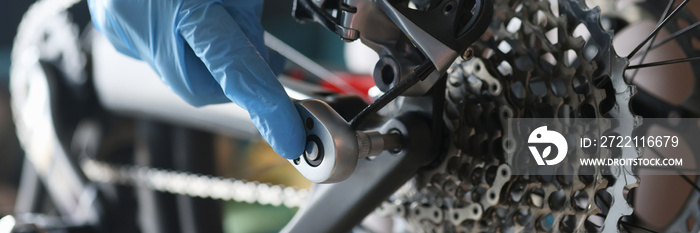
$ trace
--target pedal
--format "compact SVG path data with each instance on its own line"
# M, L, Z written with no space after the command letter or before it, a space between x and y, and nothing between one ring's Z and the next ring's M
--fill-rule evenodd
M303 100L295 104L302 118L306 131L306 147L304 152L299 158L289 161L303 176L315 183L333 183L345 180L354 172L358 160L366 157L378 155L385 150L398 150L400 143L401 136L399 132L387 132L383 134L376 131L355 131L350 126L340 115L327 104L318 100Z

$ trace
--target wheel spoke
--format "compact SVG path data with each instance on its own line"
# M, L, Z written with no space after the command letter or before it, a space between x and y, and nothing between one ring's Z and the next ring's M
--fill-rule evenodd
M685 175L681 175L682 178L693 187L696 191L700 192L700 187L691 180Z
M643 230L648 232L652 232L656 233L657 231L652 230L635 224L627 223L629 222L620 221L620 223L624 226L628 226Z
M633 224L623 221L619 221L623 226L625 229L629 231L630 230L626 227L629 226L650 232L654 232L654 233L658 232L651 229L637 225ZM599 217L607 218L607 214L597 213L596 216L601 216Z
M650 232L656 232L654 233L658 232L638 225L633 224L623 221L619 221L623 226L625 229L629 231L626 226L630 226L639 229L644 230ZM599 217L607 218L607 214L597 213L596 216L601 216Z
M658 34L654 34L651 39L646 50L644 50L642 54L643 54L638 64L642 64L644 61L650 50L652 45L653 45L656 38ZM667 16L676 0L671 0L667 5L665 10L661 17L659 19L659 23L661 23L665 18L666 20ZM640 69L636 69L631 76L629 83L633 83L634 80L639 70Z
M630 232L631 232L627 225L624 223L626 222L620 221L620 223L622 227L622 229L623 227L625 231Z
M665 24L669 22L671 18L683 8L689 1L690 0L684 0L680 5L659 24L657 26L645 39L645 40L636 47L627 57L628 59L634 56L649 40L659 32L661 28L665 26Z
M629 66L625 69L637 69L650 67L666 65L678 63L696 61L696 60L700 60L700 57L694 57L690 58L686 58L671 60L656 62L649 63L636 65Z
M645 52L649 50L653 50L680 36L681 36L695 28L700 27L700 21L699 21L695 23L670 35L668 38L664 38L664 39L652 45L649 49L645 50ZM636 55L632 57L635 57L640 54L636 54Z
M682 178L691 186L697 191L700 192L700 187L691 180L686 175L681 173L681 171L680 171L674 167L674 169L678 174ZM666 157L661 154L656 148L652 147L647 147L652 150L653 154L654 154L658 157L664 159L666 159Z

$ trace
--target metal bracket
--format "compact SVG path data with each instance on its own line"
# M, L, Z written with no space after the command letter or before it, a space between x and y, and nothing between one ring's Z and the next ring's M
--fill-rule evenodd
M295 0L294 2L292 15L301 22L304 22L309 20L317 22L338 35L343 39L348 41L352 41L359 38L359 31L340 24L339 22L340 18L336 15L339 15L339 11L345 11L353 13L356 12L356 8L346 5L339 0L333 1L322 0L315 4L313 0ZM335 12L335 16L331 15L334 10Z
M430 59L436 68L436 72L404 93L408 96L418 96L427 93L443 73L447 71L452 62L485 32L491 19L493 8L490 0L479 0L473 1L461 0L437 1L424 9L417 9L410 0L346 0L328 1L296 0L293 15L301 21L312 20L318 22L344 39L350 41L360 38L363 43L374 50L381 58L375 67L374 77L376 86L385 92L404 79L426 58Z

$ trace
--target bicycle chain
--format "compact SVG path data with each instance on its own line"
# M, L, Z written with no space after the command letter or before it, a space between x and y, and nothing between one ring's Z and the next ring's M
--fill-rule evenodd
M198 174L132 165L116 165L91 159L87 159L82 162L81 167L88 179L95 182L143 187L162 192L193 197L217 199L218 200L254 203L265 205L279 206L283 205L290 208L298 208L303 204L308 194L308 190L251 181L202 175Z

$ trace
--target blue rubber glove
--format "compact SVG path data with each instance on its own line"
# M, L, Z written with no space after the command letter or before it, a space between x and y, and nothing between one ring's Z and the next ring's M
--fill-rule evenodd
M134 58L146 61L172 90L189 103L196 106L232 101L246 110L262 135L279 155L288 159L296 158L302 154L305 141L305 134L300 116L270 67L268 55L263 39L263 31L260 21L262 10L262 1L252 0L88 0L93 23L98 30L105 35L118 51Z

